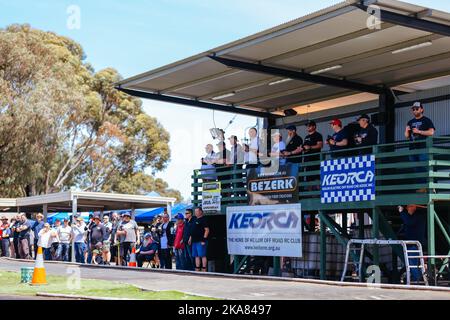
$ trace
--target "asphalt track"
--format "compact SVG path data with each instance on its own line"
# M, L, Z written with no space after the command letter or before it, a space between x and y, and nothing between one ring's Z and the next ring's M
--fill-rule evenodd
M450 289L437 291L422 289L418 290L398 288L394 286L390 288L377 288L365 286L345 286L317 281L287 281L235 276L225 276L171 271L150 269L143 271L116 268L112 267L86 267L80 266L81 277L85 279L97 279L122 282L132 284L148 290L175 290L198 295L227 299L248 300L264 300L268 299L279 300L411 300L450 300ZM0 270L14 271L19 272L21 267L34 265L34 261L19 261L0 258ZM68 267L74 267L74 264L60 263L45 263L47 274L53 275L68 276Z

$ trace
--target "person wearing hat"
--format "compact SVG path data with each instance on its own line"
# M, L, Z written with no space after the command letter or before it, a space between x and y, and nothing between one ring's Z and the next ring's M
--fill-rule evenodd
M138 227L137 223L131 219L131 212L125 212L122 216L123 218L118 230L116 234L119 238L120 246L121 264L127 266L129 259L129 255L131 252L133 247L135 247L138 242L139 238L139 234Z
M276 132L272 134L272 136L273 142L270 154L269 153L270 157L272 157L277 158L279 161L279 165L284 165L286 164L286 160L283 155L283 151L285 151L286 147L286 146L283 140L282 141L282 136L280 132Z
M184 217L181 213L180 213L176 215L177 222L176 223L176 229L174 243L174 252L176 263L176 269L179 270L186 270L186 265L184 249L185 251L185 245L183 241L183 235L185 226Z
M0 219L1 224L0 225L0 241L1 257L9 257L10 245L10 236L11 232L7 217L3 215Z
M43 223L43 228L39 231L38 235L38 239L37 246L42 247L43 249L44 259L47 260L52 260L52 256L51 251L53 240L56 238L58 238L58 234L56 230L52 229L51 228L49 223Z
M82 217L78 217L77 216L75 225L72 228L72 235L74 239L74 241L75 259L77 263L86 263L85 258L85 253L87 249L85 241L86 229L86 225Z
M300 163L302 160L301 155L303 151L302 144L303 146L303 141L301 137L297 134L297 130L295 125L291 125L286 128L288 131L288 137L286 143L286 147L282 154L287 158L287 162L290 163Z
M98 252L101 254L103 247L102 248L103 242L106 238L107 240L108 234L105 227L101 222L101 219L100 214L95 214L93 217L93 223L91 228L90 237L90 248L92 255L91 263L96 264L97 264L96 257L99 255Z
M150 261L154 260L156 254L158 250L158 246L153 240L151 233L146 233L145 235L144 233L144 238L142 243L136 255L136 259L138 267L142 267L143 266L143 262L146 261L150 262Z
M323 136L318 132L317 131L317 126L315 121L311 120L310 120L304 125L306 125L307 133L309 133L305 136L303 146L302 146L304 155L305 154L309 154L321 152L321 151L323 147ZM320 156L318 156L314 157L309 157L306 159L316 159L316 157L320 160ZM316 161L314 160L307 160L310 161Z
M435 132L435 128L433 122L428 118L424 116L424 109L423 105L419 102L415 102L412 107L412 111L414 118L408 121L405 131L405 137L411 141L423 140L427 137L433 136ZM414 148L420 148L419 146Z
M68 218L64 218L63 223L63 225L58 228L57 231L59 239L59 243L57 251L57 256L61 261L65 261L68 262L69 260L69 250L72 238L72 229L69 225L69 220Z
M315 121L309 120L305 125L308 134L305 136L302 148L303 148L305 167L305 172L314 171L320 171L320 165L311 166L306 164L306 163L320 160L320 155L315 153L321 152L323 145L323 137L317 130L317 126ZM305 178L306 182L320 180L320 176L306 176ZM306 189L309 191L320 188L317 186L308 186ZM309 155L311 154L317 154L315 155Z
M330 123L331 127L334 132L332 136L328 136L327 143L329 145L330 151L334 151L346 149L348 145L348 138L346 133L343 129L342 123L341 120L337 119L333 119ZM332 157L337 157L340 155L338 154L332 154Z
M435 128L433 122L428 118L424 116L424 108L421 102L415 102L411 108L414 118L408 121L405 131L405 137L412 142L417 141L423 141L428 137L432 137L435 133ZM410 155L408 159L412 162L421 162L429 160L427 154L418 154L416 155ZM410 150L425 148L425 143L415 143L410 145ZM415 172L418 173L426 172L429 169L419 166L415 168ZM416 183L421 184L428 182L425 178L420 178L416 180ZM428 190L424 188L416 191L418 192L425 192Z
M378 132L376 128L370 123L370 118L367 114L363 114L356 120L359 124L359 129L355 132L354 139L355 147L359 148L360 147L367 147L375 145L378 143ZM369 148L365 149L359 150L359 154L369 154L373 151Z

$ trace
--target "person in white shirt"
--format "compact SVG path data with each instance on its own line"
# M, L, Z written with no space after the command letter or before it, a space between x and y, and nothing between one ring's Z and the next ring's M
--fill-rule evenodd
M62 226L60 226L57 230L58 236L60 241L59 242L57 253L57 257L62 261L69 261L69 251L70 245L72 238L72 229L69 225L69 223L68 218L65 218Z
M273 142L273 144L271 149L270 156L273 157L277 158L279 160L279 164L282 165L286 164L286 159L283 157L282 152L286 149L286 145L282 139L282 135L278 132L272 134Z
M259 165L258 164L259 142L257 134L257 129L255 128L250 128L248 132L248 133L250 137L249 152L249 156L248 163L250 163L246 166L250 168L252 167L256 167Z
M86 263L85 258L85 253L87 249L87 246L85 241L86 231L85 232L86 225L82 217L78 217L76 220L76 224L72 227L72 235L74 239L74 243L75 257L77 263Z
M50 228L50 224L49 223L45 223L43 228L39 231L38 236L38 241L37 243L38 247L42 247L43 248L44 258L46 260L52 260L51 250L53 241L56 239L58 242L58 235L56 231L56 230Z
M202 166L201 167L201 174L205 176L201 179L206 182L209 181L215 181L217 177L216 174L215 176L216 170L214 164L216 160L217 156L218 155L214 152L212 144L208 144L205 146L206 156L201 159Z

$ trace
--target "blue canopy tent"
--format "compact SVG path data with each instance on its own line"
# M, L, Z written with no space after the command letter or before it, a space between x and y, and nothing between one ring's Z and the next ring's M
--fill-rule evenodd
M151 223L156 215L162 214L164 211L165 207L160 207L151 210L136 214L135 218L136 222L145 223ZM171 210L172 212L172 217L179 213L184 213L185 210L194 206L192 205L184 204L180 203L173 206Z
M71 220L72 213L62 212L58 212L60 213L56 213L50 214L47 218L47 222L51 224L55 224L53 223L58 219L62 221L62 220L66 218L70 220ZM85 212L87 213L81 213L81 217L83 218L85 222L88 222L89 220L89 212Z

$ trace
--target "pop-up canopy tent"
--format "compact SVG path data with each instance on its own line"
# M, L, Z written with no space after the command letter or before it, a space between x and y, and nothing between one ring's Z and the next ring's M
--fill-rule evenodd
M47 222L51 224L54 224L57 219L61 220L61 221L66 218L70 220L68 221L71 221L72 213L64 212L57 212L59 213L54 213L49 215L47 218ZM83 220L86 222L90 221L89 220L89 212L84 212L79 215L83 218Z

